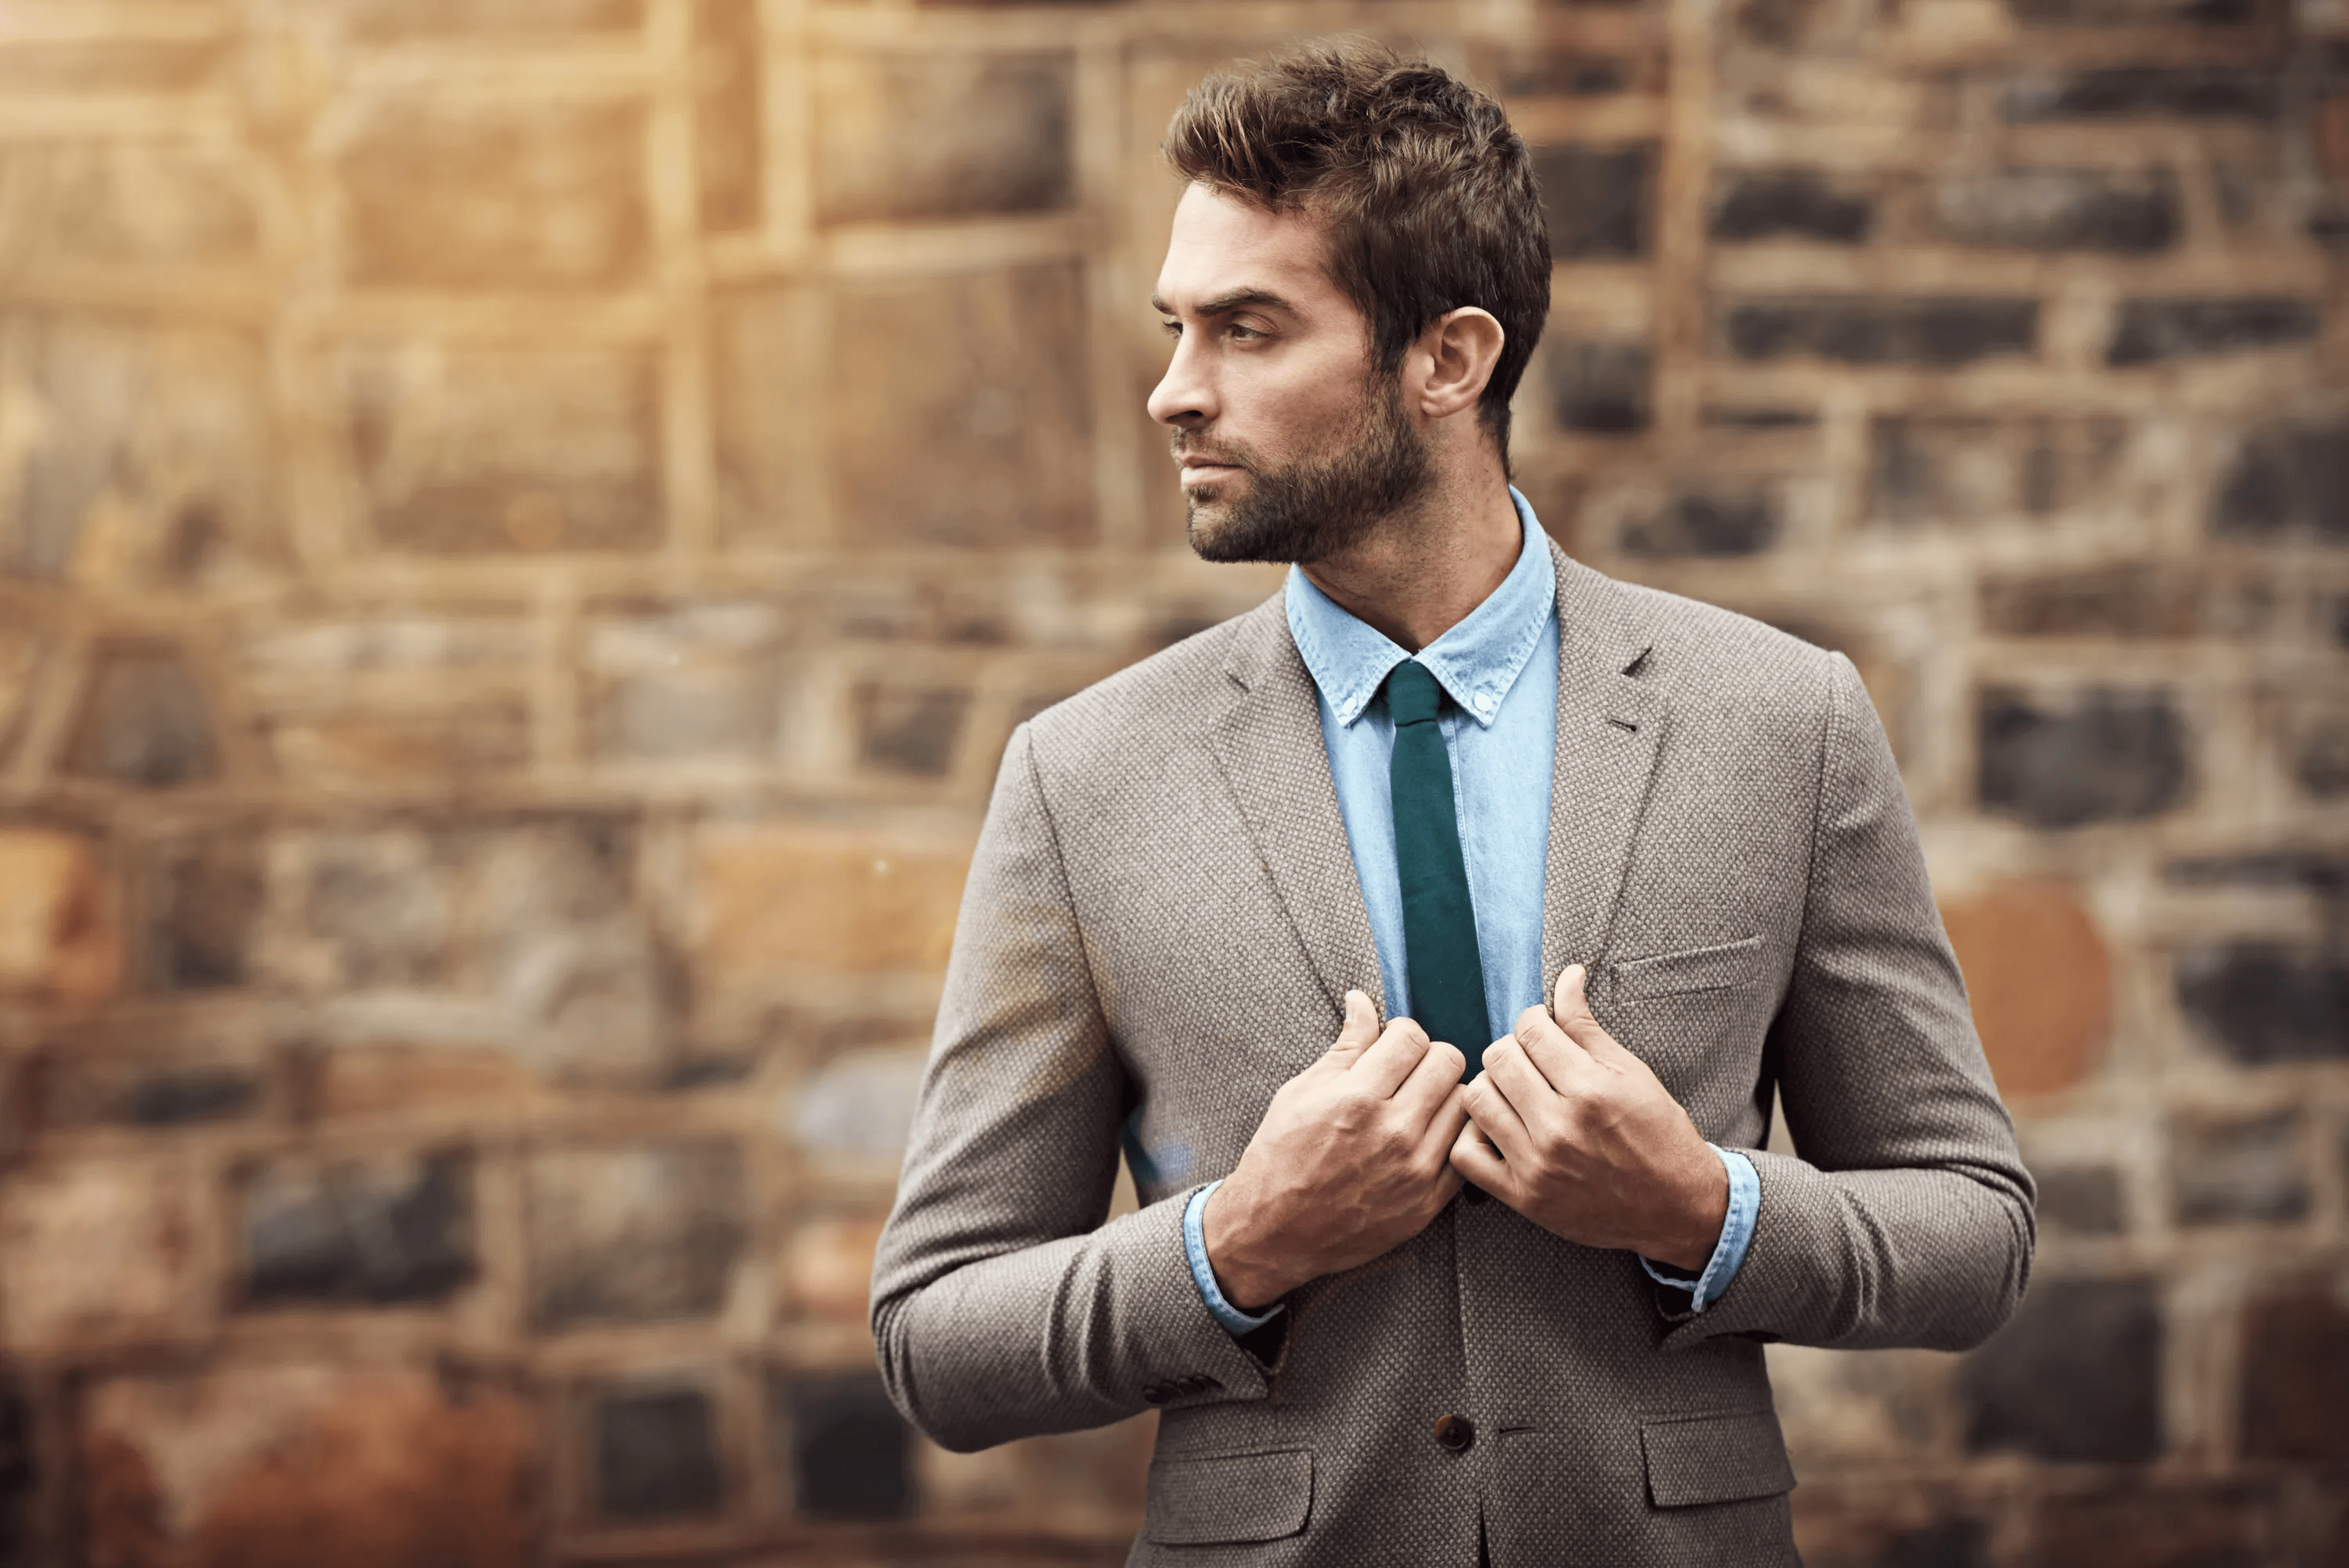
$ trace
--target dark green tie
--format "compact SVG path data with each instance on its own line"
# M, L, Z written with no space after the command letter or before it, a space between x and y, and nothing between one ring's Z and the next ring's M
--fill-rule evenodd
M1456 820L1452 772L1438 718L1445 696L1432 673L1415 661L1406 661L1391 671L1384 686L1394 731L1391 782L1412 1015L1432 1038L1459 1047L1468 1059L1463 1081L1479 1072L1489 1032L1477 936Z

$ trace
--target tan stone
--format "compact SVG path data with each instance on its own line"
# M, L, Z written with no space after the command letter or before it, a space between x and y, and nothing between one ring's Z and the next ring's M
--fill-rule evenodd
M155 1338L186 1327L211 1295L196 1270L193 1173L179 1164L114 1161L35 1171L14 1177L0 1197L0 1256L7 1260L5 1293L0 1291L0 1318L6 1344L18 1349L67 1346L92 1341Z
M260 228L252 180L244 170L219 155L143 143L126 145L36 143L0 150L0 187L14 198L0 205L0 246L36 264L166 264L182 269L206 263L249 262L259 252Z
M432 1373L403 1369L367 1371L305 1366L234 1369L191 1378L122 1378L99 1384L88 1398L78 1444L88 1480L82 1511L83 1548L94 1568L502 1568L532 1562L537 1472L535 1420L528 1402L505 1387L450 1387Z
M101 880L97 852L89 841L77 834L43 829L0 829L0 993L47 995L67 1001L91 1002L112 994L120 977L121 946L115 905Z
M969 854L968 843L910 842L873 832L812 825L729 825L706 830L697 854L701 892L702 962L719 979L755 978L779 965L843 971L942 968L950 947Z
M388 1046L346 1046L324 1052L316 1076L316 1109L325 1116L357 1116L448 1108L474 1107L511 1114L541 1092L543 1080L511 1051L493 1047L474 1048Z
M450 713L353 715L287 722L271 727L270 738L279 765L287 776L333 786L428 785L522 767L530 758L529 716L520 699L477 703Z
M797 1312L804 1316L850 1323L864 1323L867 1315L872 1267L882 1223L878 1217L833 1216L808 1222L794 1233L788 1244L784 1263L791 1300Z
M2067 882L2014 882L1943 904L1942 919L1963 971L1978 1031L2002 1093L2017 1096L2052 1092L2075 1085L2098 1063L2106 1042L2111 1004L2110 963L2105 944L2089 913Z
M339 166L347 203L347 262L353 280L363 284L481 286L591 285L625 283L641 274L647 256L644 109L640 104L605 100L520 106L502 98L463 108L441 102L397 101L379 104L358 129Z
M1081 542L1093 532L1084 274L1073 265L1041 264L998 273L870 281L840 287L832 304L828 429L837 532L845 541L887 544L1013 545Z
M351 450L378 539L396 547L447 554L636 548L655 542L659 531L659 426L654 364L644 351L599 348L512 349L444 343L355 344L343 356L349 406Z

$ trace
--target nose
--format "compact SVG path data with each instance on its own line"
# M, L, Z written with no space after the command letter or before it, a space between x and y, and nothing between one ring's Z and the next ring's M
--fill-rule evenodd
M1145 402L1147 410L1154 421L1187 429L1210 423L1216 415L1214 393L1204 356L1194 349L1192 337L1188 334L1177 340L1166 371Z

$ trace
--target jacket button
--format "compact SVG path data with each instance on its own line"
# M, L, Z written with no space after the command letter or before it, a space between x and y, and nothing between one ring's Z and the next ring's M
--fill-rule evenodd
M1175 1397L1175 1390L1166 1383L1159 1383L1147 1386L1141 1394L1145 1402L1154 1406L1166 1404Z
M1475 1433L1474 1423L1466 1417L1454 1414L1444 1417L1436 1424L1434 1436L1438 1446L1455 1455L1468 1451L1475 1442Z
M1481 1204L1489 1201L1490 1194L1484 1190L1472 1184L1465 1184L1462 1191L1462 1196L1464 1202L1470 1204Z

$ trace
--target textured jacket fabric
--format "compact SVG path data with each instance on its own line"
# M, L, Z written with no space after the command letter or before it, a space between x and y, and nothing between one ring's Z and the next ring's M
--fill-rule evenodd
M1646 1279L1634 1255L1562 1242L1495 1202L1456 1202L1417 1237L1366 1265L1296 1292L1278 1360L1263 1366L1210 1317L1185 1268L1179 1223L1189 1193L1233 1168L1277 1088L1328 1048L1350 986L1382 1000L1379 966L1331 784L1312 687L1276 598L1050 708L1014 734L974 860L895 1211L875 1259L873 1323L885 1383L911 1421L958 1450L1164 1409L1134 1564L1475 1564L1481 1525L1494 1568L1792 1563L1788 1466L1762 1357L1765 1339L1847 1347L1971 1346L2001 1324L2022 1295L2033 1246L2032 1190L1973 1032L1891 753L1849 663L1727 612L1614 582L1558 555L1558 715L1543 939L1545 974L1587 962L1595 1013L1686 1107L1706 1140L1749 1152L1763 1185L1752 1249L1729 1289L1700 1315ZM1104 1224L1123 1138L1142 1208ZM1775 1088L1800 1156L1763 1153ZM1446 1416L1474 1423L1464 1451L1437 1442Z

